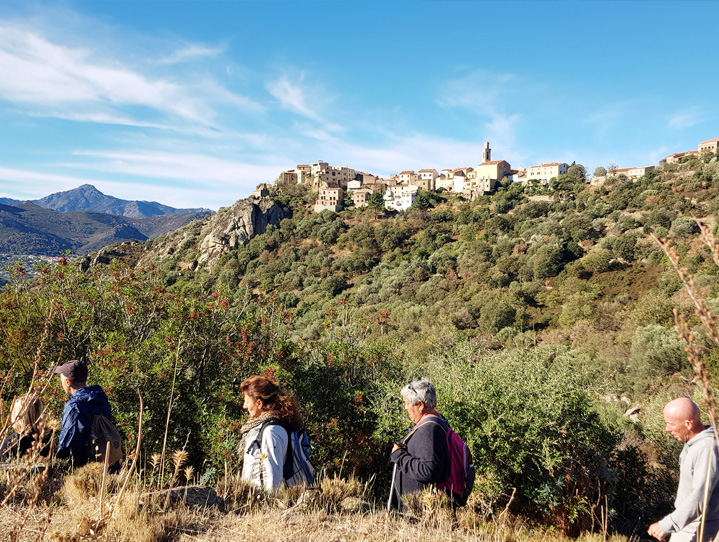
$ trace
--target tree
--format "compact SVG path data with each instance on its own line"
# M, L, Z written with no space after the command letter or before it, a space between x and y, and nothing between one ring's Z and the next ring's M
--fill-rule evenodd
M602 177L607 175L607 171L604 167L600 166L598 166L594 171L594 176L597 177Z
M412 206L415 208L423 210L433 207L429 192L425 190L419 190L415 198L415 200Z
M383 213L385 208L385 204L384 199L381 193L377 192L373 192L369 197L367 201L367 206L376 216L381 213Z
M573 163L568 169L566 174L571 182L586 182L586 171L584 165Z

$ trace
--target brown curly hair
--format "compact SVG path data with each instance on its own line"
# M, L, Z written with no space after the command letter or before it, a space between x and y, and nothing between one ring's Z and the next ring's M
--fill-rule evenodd
M293 392L279 387L276 381L265 376L256 375L250 377L241 383L240 390L253 399L260 399L263 405L262 410L269 413L283 423L291 430L298 430L302 428L303 423L302 418L299 412L299 404Z

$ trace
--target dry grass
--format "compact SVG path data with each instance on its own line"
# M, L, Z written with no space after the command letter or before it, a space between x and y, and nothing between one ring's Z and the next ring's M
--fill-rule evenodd
M38 509L20 538L22 542L35 542L42 540L57 542L77 542L95 540L151 542L156 541L198 542L271 541L292 540L318 542L415 542L419 540L435 540L463 542L556 542L568 540L552 530L533 529L520 521L510 521L500 526L484 523L471 528L439 526L432 520L415 520L390 516L381 511L358 514L330 514L321 510L309 511L286 518L281 510L273 509L256 511L245 514L222 514L179 505L161 514L142 514L119 518L111 525L97 525L87 518L79 521L64 509L52 513L50 508ZM599 533L588 533L578 537L577 542L627 542L627 537L615 536L605 538ZM5 529L12 514L8 509L0 512L0 529Z
M496 522L487 522L470 509L459 509L455 519L444 497L430 492L417 495L407 501L411 512L404 516L386 513L381 505L373 506L367 499L369 486L354 479L327 478L321 481L318 488L304 490L296 488L273 496L263 495L235 478L218 485L218 495L227 497L227 512L223 513L215 508L190 506L174 498L169 505L164 492L145 492L136 478L118 503L117 496L122 477L110 477L105 484L106 495L101 495L102 472L98 465L89 465L67 477L53 504L48 502L35 506L18 539L22 541L82 542L96 540L121 542L188 541L225 542L249 540L294 540L320 542L380 541L385 542L425 540L508 542L565 540L560 534L551 530L533 528L523 520L506 515ZM10 532L25 510L21 502L0 509L0 532ZM624 537L606 538L599 534L586 534L579 538L579 542L626 542ZM102 496L105 502L105 512L100 516L99 503Z

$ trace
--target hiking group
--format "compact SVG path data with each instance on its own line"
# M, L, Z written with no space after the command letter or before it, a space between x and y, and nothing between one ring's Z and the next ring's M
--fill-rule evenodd
M403 497L426 488L435 488L446 493L456 506L465 506L474 483L475 470L469 449L437 409L437 393L431 381L424 378L410 382L400 390L405 410L414 425L402 440L393 445L390 455L393 472L387 509L407 510ZM240 386L249 419L241 428L241 441L237 451L243 460L242 480L269 492L301 484L312 485L316 471L310 459L309 444L297 400L291 391L280 388L274 380L265 376L250 376ZM669 402L664 408L665 430L684 444L680 457L680 476L673 512L648 527L647 533L661 541L670 535L674 542L703 542L713 539L719 530L719 457L714 429L701 424L699 407L688 398L682 397ZM75 468L92 461L104 461L111 472L119 470L122 456L121 437L112 420L111 408L106 394L99 385L87 386L88 368L83 361L73 360L53 368L68 399L64 406L56 455L69 460ZM40 399L31 393L14 399L8 421L13 430L0 444L0 455L5 457L32 454L48 456L52 448L51 435Z

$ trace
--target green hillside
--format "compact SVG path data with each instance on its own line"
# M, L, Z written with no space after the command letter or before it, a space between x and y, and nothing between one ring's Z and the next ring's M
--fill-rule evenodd
M717 197L718 164L696 160L658 169L636 182L611 177L601 188L559 178L554 190L531 190L515 184L471 203L437 196L420 207L398 215L376 215L374 211L362 209L314 214L306 210L300 187L293 187L297 194L278 194L274 199L292 208L293 215L236 250L228 250L211 268L200 263L199 230L185 228L173 254L166 254L173 238L156 240L165 254L155 254L171 291L189 292L221 286L234 289L241 283L273 297L294 315L298 338L318 338L341 298L355 320L391 340L397 340L415 354L463 337L474 338L498 348L507 342L570 342L604 356L628 358L634 329L651 324L670 325L673 307L682 303L678 280L651 235L670 238L687 257L684 263L699 275L711 299L716 295L712 260L699 239L695 216L713 228L719 201Z
M89 211L63 212L41 207L30 202L13 205L0 205L0 254L57 256L67 251L77 254L86 254L111 244L134 239L144 241L207 215L210 211L192 212L154 216L143 218L129 218L121 216Z
M439 409L471 447L479 469L473 507L490 519L510 505L512 513L571 535L597 527L606 516L612 530L634 535L672 505L679 445L664 432L661 409L668 397L702 394L673 326L675 307L686 313L698 353L712 377L716 370L717 346L705 337L680 278L654 237L669 239L694 282L692 293L719 313L719 270L695 220L714 230L719 203L719 164L715 156L658 168L637 181L609 177L603 186L590 186L581 178L562 176L545 188L504 185L494 194L469 202L444 194L422 194L415 209L397 215L370 208L312 214L312 195L301 187L284 187L262 203L242 202L146 243L117 245L103 252L116 256L108 266L62 261L55 267L40 267L38 280L12 282L0 296L0 370L4 376L3 401L41 379L42 369L62 359L88 359L93 377L108 392L130 448L137 442L139 391L145 400L142 453L147 457L162 450L166 429L168 450L186 449L190 462L208 483L221 483L239 464L236 449L243 417L240 384L248 375L266 371L297 392L317 462L326 476L352 472L364 481L372 479L376 498L386 496L389 486L388 452L409 423L397 393L408 378L427 374L438 385ZM42 396L59 413L62 397L54 382ZM250 240L243 244L234 232L251 228Z

